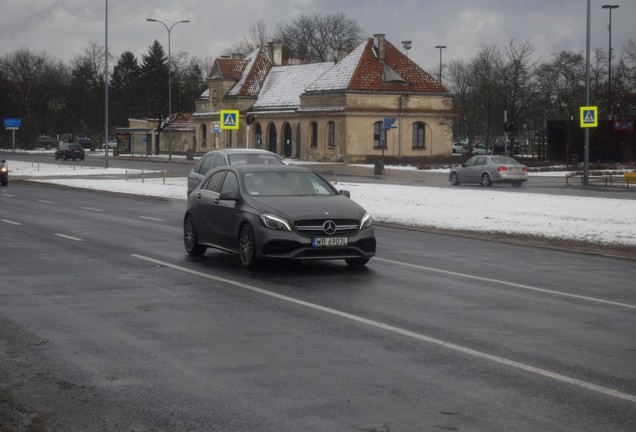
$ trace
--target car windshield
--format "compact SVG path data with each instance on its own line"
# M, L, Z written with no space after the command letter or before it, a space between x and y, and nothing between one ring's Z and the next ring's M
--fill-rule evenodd
M321 196L334 195L335 191L322 178L311 172L249 172L244 174L244 183L247 194L254 196L307 196L316 195Z
M256 164L260 165L264 164L269 165L284 165L283 161L277 156L273 154L261 153L263 154L254 154L246 153L244 154L232 154L228 156L229 163L232 165L248 165Z
M514 164L518 164L518 162L512 158L511 157L503 156L499 156L497 157L493 157L492 159L494 163L499 164L509 164L507 165Z

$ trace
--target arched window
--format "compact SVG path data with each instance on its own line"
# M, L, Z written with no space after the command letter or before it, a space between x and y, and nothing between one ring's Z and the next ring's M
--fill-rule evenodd
M373 135L374 139L373 146L375 148L382 148L383 145L386 149L386 133L383 129L383 121L378 121L373 124Z
M204 149L207 145L207 129L206 124L202 124L200 128L200 139L201 145Z
M277 135L276 126L272 123L270 123L268 127L269 128L268 135L268 150L272 152L277 153Z
M425 149L426 147L425 138L426 124L423 122L415 122L412 126L412 145L413 149Z
M310 143L311 147L316 148L318 145L318 128L317 124L314 120L310 125Z
M262 129L260 123L256 123L255 128L255 148L260 149L262 148Z
M335 122L331 121L328 124L328 146L331 147L335 147Z

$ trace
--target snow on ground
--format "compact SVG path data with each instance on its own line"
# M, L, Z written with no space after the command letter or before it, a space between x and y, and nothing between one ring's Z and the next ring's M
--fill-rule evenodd
M349 190L353 199L364 207L378 222L397 223L405 225L473 231L521 234L563 239L570 239L602 244L636 246L636 200L564 196L526 193L521 189L517 192L500 192L486 189L470 188L438 188L434 187L338 182L338 188ZM72 187L76 187L139 195L154 196L185 200L187 185L186 178L163 178L160 171L148 172L91 166L87 163L75 166L51 163L10 162L11 178L23 178Z

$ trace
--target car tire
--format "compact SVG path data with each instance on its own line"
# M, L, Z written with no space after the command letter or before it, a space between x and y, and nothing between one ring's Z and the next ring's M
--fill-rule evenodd
M359 268L364 266L369 262L369 258L346 258L345 261L349 267L355 268Z
M8 178L6 179L2 179L0 180L0 184L3 186L7 186L8 184Z
M195 256L196 257L201 256L207 251L207 247L203 246L198 243L199 239L197 230L193 219L191 215L187 215L184 221L184 246L187 253L191 256Z
M247 269L254 267L256 263L256 252L254 231L250 225L246 223L241 228L239 236L239 255L242 266Z
M512 182L512 186L515 188L520 188L522 186L522 182Z
M460 181L459 180L458 175L456 172L452 172L450 176L450 180L451 184L455 186L460 185Z
M487 173L482 174L481 185L485 187L489 187L492 186L492 180L489 174Z

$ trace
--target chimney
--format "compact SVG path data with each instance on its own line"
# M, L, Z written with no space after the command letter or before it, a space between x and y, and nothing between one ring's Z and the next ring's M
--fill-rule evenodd
M378 59L381 61L385 61L385 35L383 34L374 34L374 44L377 48L378 55Z
M268 45L269 50L272 61L274 66L278 66L282 65L282 42L269 42Z
M243 54L241 53L232 53L231 55L231 59L236 60L242 60L243 58Z

